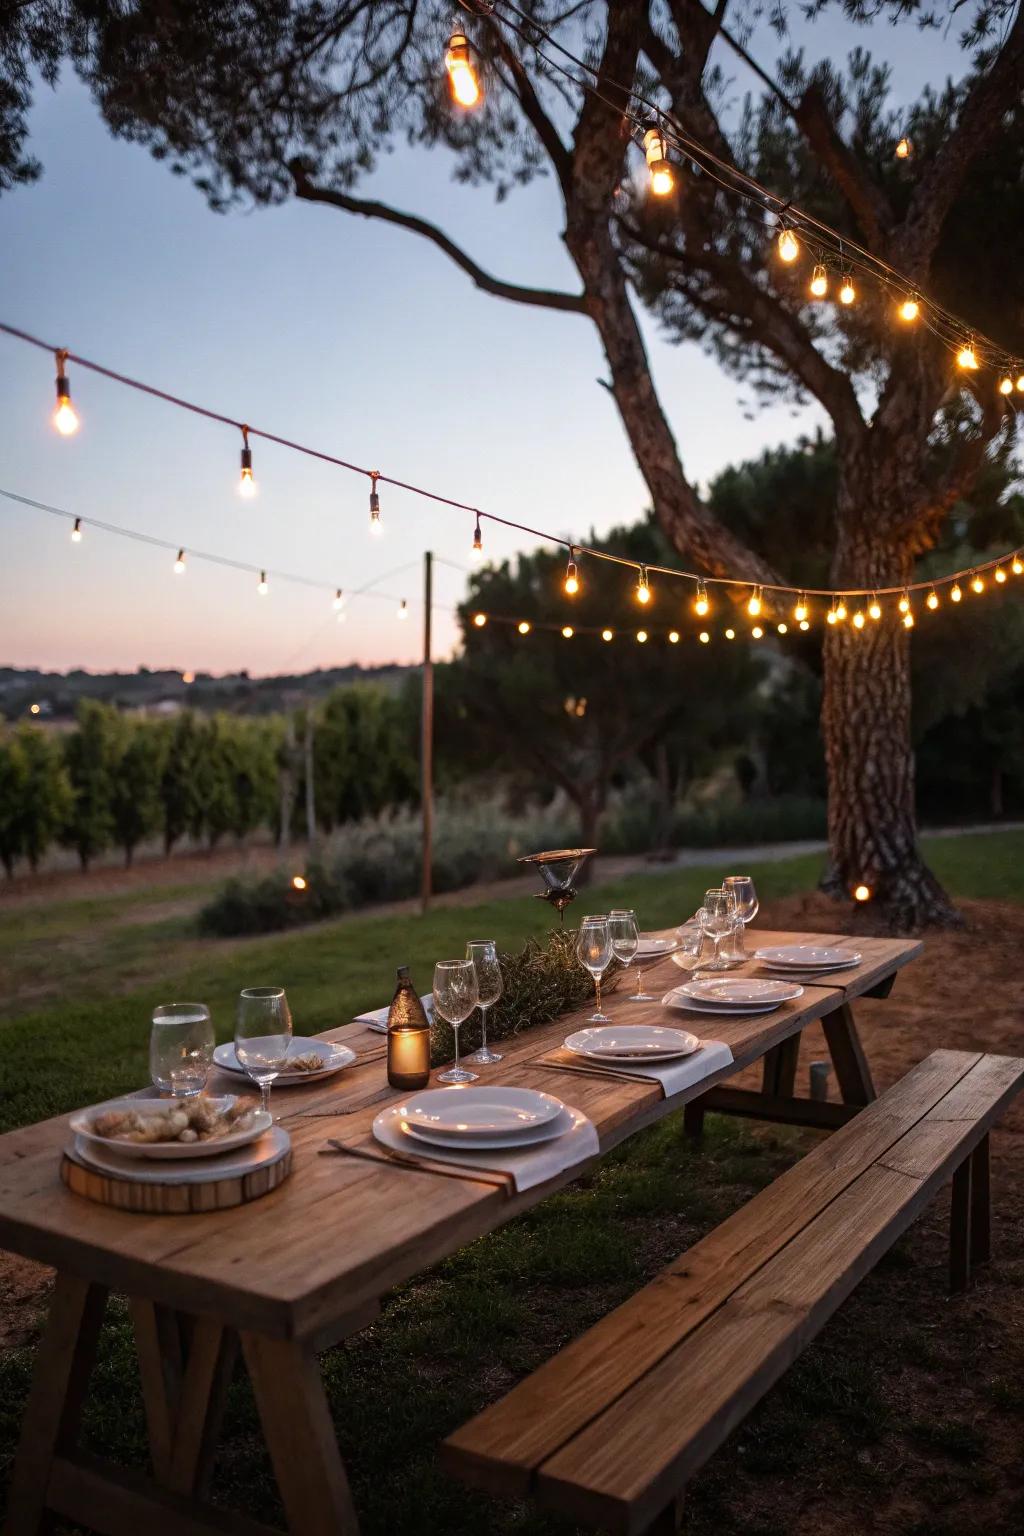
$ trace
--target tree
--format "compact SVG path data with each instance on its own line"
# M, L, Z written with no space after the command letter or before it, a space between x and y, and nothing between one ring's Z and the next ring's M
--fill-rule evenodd
M186 711L176 719L169 733L160 786L163 815L165 854L169 855L177 842L187 833L202 835L202 807L198 787L201 764L202 734L200 724L191 712ZM193 831L198 825L199 833Z
M42 856L64 829L73 809L73 792L59 740L48 732L31 726L21 726L16 734L15 740L23 755L26 773L23 797L19 813L19 835L23 852L33 873L37 871Z
M73 798L70 813L63 827L62 840L77 852L82 870L86 872L95 856L109 847L114 831L112 808L113 788L122 730L121 721L116 709L92 700L84 700L76 712L77 728L64 739L64 758Z
M677 335L696 335L753 388L816 398L833 420L839 462L830 574L835 587L901 586L973 479L1006 419L989 374L954 380L948 351L925 325L899 334L890 321L891 296L875 288L844 314L807 304L804 272L779 269L760 221L747 219L710 173L687 175L680 196L656 208L635 189L636 154L627 117L635 90L658 102L731 173L749 171L832 224L1021 355L1024 340L1005 295L1019 292L1021 270L1024 11L1009 0L978 0L965 31L969 73L940 96L928 92L909 117L913 175L903 179L892 153L897 117L886 107L887 72L856 51L845 74L828 63L811 70L791 51L774 76L750 60L765 90L735 124L727 121L728 83L718 59L723 45L745 52L726 24L730 0L626 0L562 5L523 0L526 12L593 63L599 90L584 93L544 65L530 27L512 29L499 5L465 20L487 75L485 108L473 117L453 113L444 97L438 61L451 8L439 0L240 5L217 0L178 9L151 2L133 6L71 6L80 26L65 42L112 127L192 175L216 207L242 196L266 203L290 196L401 226L439 246L479 287L504 299L586 316L597 328L609 366L611 390L660 523L678 550L709 573L769 584L778 572L762 551L732 534L692 488L654 385L630 296L631 285ZM867 882L894 922L950 919L949 903L919 856L916 840L909 693L909 636L892 617L860 634L839 625L826 631L822 726L828 775L833 889ZM563 199L565 245L581 280L577 293L536 289L495 277L431 222L354 193L354 185L396 136L452 149L461 178L495 184L499 195L538 174L552 175ZM901 0L842 0L842 9L857 21L936 19Z
M24 800L28 779L28 768L21 742L14 735L10 735L0 742L0 859L8 878L12 878L16 861L24 854Z
M676 629L668 592L656 593L647 608L639 609L612 566L587 561L581 569L582 590L573 605L573 636L567 640L560 631L566 620L562 558L544 550L474 574L469 602L460 610L465 655L438 671L438 737L451 755L482 772L524 770L542 792L560 788L578 809L581 846L596 846L610 788L655 741L684 735L693 753L707 754L723 740L736 740L738 720L750 718L750 697L762 667L746 648L721 638L712 646ZM604 543L640 562L658 564L666 554L665 540L652 524L614 531ZM474 623L476 611L512 616L535 626L524 636L516 624Z
M115 838L124 850L126 868L131 866L136 846L161 830L162 812L160 792L166 734L160 727L137 721L126 730L120 753L112 771L111 810Z

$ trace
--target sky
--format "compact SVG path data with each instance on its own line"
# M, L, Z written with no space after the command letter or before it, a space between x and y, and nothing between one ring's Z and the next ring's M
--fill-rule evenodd
M594 328L586 318L506 303L482 293L434 247L403 230L302 204L215 215L197 190L132 145L113 140L83 87L69 73L54 91L40 85L31 118L31 150L45 166L41 182L0 197L0 320L233 417L531 525L580 539L641 517L648 499L611 398L598 382L607 371ZM274 581L261 599L252 576L192 561L182 577L172 575L173 554L90 530L74 545L66 522L0 499L0 666L134 670L139 667L265 674L420 658L422 552L441 557L435 571L435 654L450 652L471 549L472 518L384 487L381 492L383 538L369 537L366 480L254 440L257 498L238 497L239 435L73 367L70 382L82 429L68 440L53 432L53 358L0 335L0 489L199 549L353 589L372 584L385 595L351 599L339 624L330 593ZM360 190L438 222L486 268L515 282L578 289L578 281L560 242L561 218L555 190L543 180L498 205L489 191L456 186L447 155L399 147ZM741 388L695 345L672 346L641 316L659 391L690 479L701 485L725 466L816 428L817 408L744 411ZM891 64L897 105L961 69L954 38L878 26L869 44ZM841 55L866 34L830 16L802 34L814 52ZM499 560L534 542L485 523L485 554ZM770 34L755 34L750 50L767 65L778 51ZM729 57L738 94L748 82ZM404 597L410 621L396 620Z

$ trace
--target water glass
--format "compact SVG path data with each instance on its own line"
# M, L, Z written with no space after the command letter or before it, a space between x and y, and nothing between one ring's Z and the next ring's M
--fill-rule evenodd
M589 1023L609 1023L610 1019L601 1010L601 979L612 958L612 947L607 914L585 916L582 920L577 941L577 956L582 966L589 971L594 980L596 993L596 1011L590 1016Z
M735 899L731 892L721 887L708 890L705 895L702 920L704 930L711 938L715 947L714 955L705 968L715 971L729 969L734 962L721 955L720 948L723 939L731 932L736 915Z
M627 967L639 950L639 927L635 912L627 909L616 909L609 914L609 932L611 940L613 957ZM638 963L636 970L637 976L637 993L629 1000L634 1001L649 1000L643 992L643 972Z
M292 1036L292 1017L284 989L276 987L243 988L238 1001L234 1042L238 1062L260 1088L262 1109L270 1113L270 1086L286 1065Z
M723 881L723 889L733 892L736 903L736 910L744 925L751 923L759 910L759 901L752 878L745 875L727 876Z
M471 941L467 943L466 956L473 963L477 978L482 1036L481 1048L467 1059L473 1063L485 1065L496 1063L502 1059L502 1054L494 1052L487 1044L487 1011L502 996L503 984L495 940Z
M150 1069L153 1085L162 1092L181 1098L193 1097L203 1092L211 1064L214 1045L214 1034L209 1009L201 1003L175 1003L157 1006L153 1011L150 1044Z
M738 911L734 914L731 926L721 943L719 950L719 956L733 966L743 963L747 957L745 942L745 924L743 918Z
M478 1005L480 1000L476 968L472 960L439 961L435 966L433 982L433 999L435 1016L442 1018L452 1026L455 1043L454 1065L438 1075L440 1081L448 1083L465 1083L477 1080L477 1075L462 1068L459 1059L459 1027Z

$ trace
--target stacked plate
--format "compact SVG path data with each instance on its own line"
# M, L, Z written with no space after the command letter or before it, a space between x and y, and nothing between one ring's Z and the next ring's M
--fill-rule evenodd
M767 947L756 949L754 957L767 969L779 975L796 974L811 976L850 968L858 964L862 958L860 953L844 947L806 944L793 944Z
M216 1158L256 1141L273 1127L272 1116L261 1109L254 1111L245 1129L232 1131L207 1141L180 1142L175 1140L132 1142L98 1134L94 1127L98 1114L132 1113L141 1121L156 1116L165 1117L172 1104L170 1100L137 1098L111 1101L95 1108L78 1112L69 1119L69 1127L75 1136L75 1147L98 1166L107 1166L111 1158L116 1162L121 1159L174 1162ZM203 1101L215 1110L226 1111L236 1103L235 1095L209 1096Z
M644 962L649 963L672 954L680 948L680 939L674 936L670 937L662 937L651 935L640 935L638 948L631 963Z
M295 1037L290 1043L288 1057L308 1059L315 1056L320 1059L320 1067L282 1072L274 1081L273 1088L293 1086L319 1081L341 1070L357 1059L355 1053L348 1047L305 1037ZM223 1070L241 1077L249 1077L237 1059L234 1043L228 1042L216 1047L213 1054L214 1063Z
M760 1014L775 1010L784 1002L796 999L803 995L803 987L792 981L746 977L716 977L691 980L673 989L663 999L664 1005L710 1014Z
M700 1039L687 1031L667 1027L639 1025L610 1025L583 1029L569 1036L564 1043L566 1049L593 1060L615 1063L663 1061L690 1055L701 1047Z
M573 1127L573 1117L561 1100L543 1092L510 1087L469 1087L422 1090L388 1112L400 1121L402 1131L426 1153L428 1147L469 1150L479 1148L523 1148L558 1137Z

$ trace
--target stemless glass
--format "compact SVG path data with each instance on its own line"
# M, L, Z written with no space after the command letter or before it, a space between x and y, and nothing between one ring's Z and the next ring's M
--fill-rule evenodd
M292 1035L292 1018L284 989L275 987L243 988L237 1007L234 1043L238 1062L259 1087L261 1094L261 1108L270 1113L270 1085L285 1067Z
M635 912L628 909L616 909L610 913L608 923L613 957L627 967L636 955L639 947L639 930ZM642 970L637 965L637 997L642 991Z
M609 1017L601 1011L601 977L612 960L612 947L607 914L584 916L581 923L577 943L577 956L581 964L593 976L596 993L596 1010L589 1018L590 1023L610 1023Z
M735 900L732 893L720 887L707 890L705 897L703 911L703 929L711 938L715 946L713 958L706 964L706 969L714 971L728 969L734 962L720 955L720 943L732 929L736 914Z
M752 878L744 875L726 877L723 881L723 888L732 892L736 901L736 911L745 926L752 922L759 909L759 901Z
M459 1027L480 1002L476 968L472 960L436 962L433 981L434 1013L452 1026L455 1042L455 1057L453 1066L438 1075L440 1081L450 1083L464 1083L476 1080L477 1074L465 1070L459 1064Z
M214 1034L209 1009L201 1003L176 1003L156 1006L153 1013L150 1041L150 1067L152 1083L163 1093L168 1093L175 1097L194 1097L203 1091L209 1071L214 1047Z
M487 1011L502 996L503 984L495 940L482 941L468 941L466 951L467 959L473 963L477 977L479 1005L481 1013L482 1043L481 1048L467 1059L472 1063L486 1065L496 1063L502 1059L502 1055L491 1050L487 1041Z

